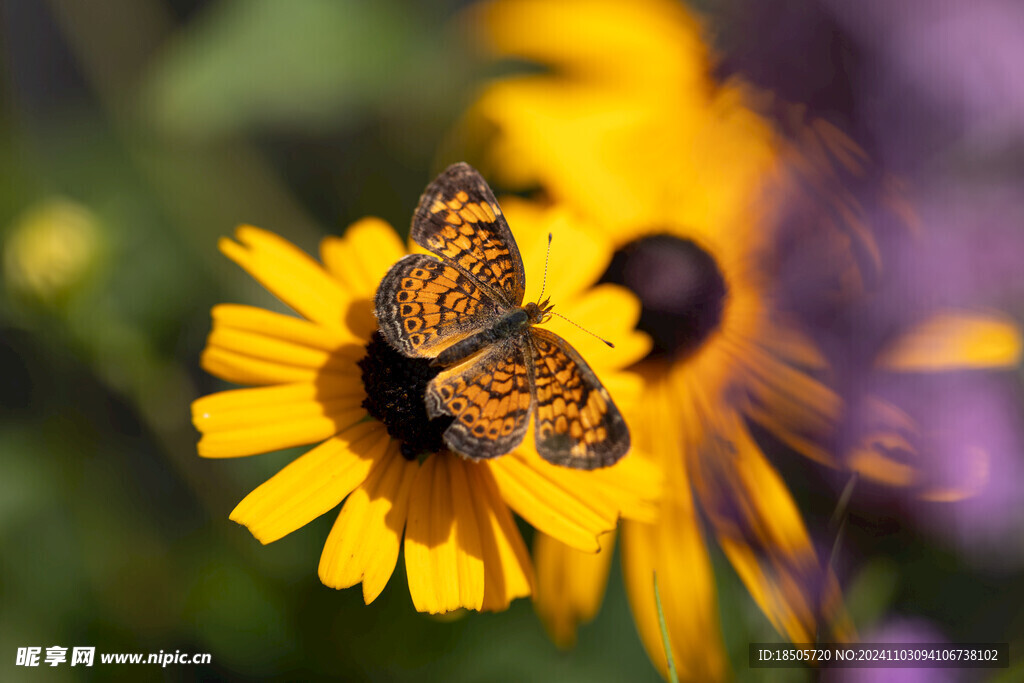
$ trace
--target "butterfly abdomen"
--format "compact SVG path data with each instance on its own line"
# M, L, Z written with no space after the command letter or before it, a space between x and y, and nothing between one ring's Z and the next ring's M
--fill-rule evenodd
M523 308L517 308L506 313L496 320L492 326L472 336L458 342L443 351L432 361L432 365L447 366L466 358L495 343L521 333L531 325L530 315Z

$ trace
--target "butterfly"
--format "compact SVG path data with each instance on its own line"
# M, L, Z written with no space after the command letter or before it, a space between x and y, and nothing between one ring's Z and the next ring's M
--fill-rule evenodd
M411 238L432 254L409 254L394 264L384 277L375 295L375 311L381 335L394 349L408 357L432 359L432 364L443 368L428 384L424 399L429 417L453 416L454 420L442 435L446 447L471 460L494 458L514 450L524 439L533 414L536 449L543 458L555 464L580 469L593 469L614 464L630 449L630 435L624 419L599 379L575 349L558 335L536 326L551 317L549 299L524 305L525 275L520 252L491 189L481 175L465 162L451 165L427 187L413 216Z

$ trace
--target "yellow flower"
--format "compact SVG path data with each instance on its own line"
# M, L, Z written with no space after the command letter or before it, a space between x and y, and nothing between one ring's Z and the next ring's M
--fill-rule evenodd
M765 192L784 184L783 162L789 150L774 129L747 106L748 94L740 84L714 85L696 23L679 4L654 1L549 4L524 0L486 4L479 15L486 37L499 55L537 60L551 71L502 79L485 90L468 119L492 134L487 157L510 183L539 184L549 195L582 211L605 230L620 251L606 277L632 288L644 304L640 326L654 336L654 352L635 367L646 380L643 398L627 415L639 453L649 452L666 477L657 523L630 521L623 526L622 557L630 601L647 651L664 673L666 664L653 594L653 576L657 575L668 631L682 679L719 680L728 671L718 629L714 579L696 510L702 509L719 544L761 609L780 632L797 642L813 642L820 627L846 635L835 579L819 559L788 489L751 434L749 424L757 424L794 449L822 463L835 464L820 444L841 409L837 396L807 371L824 367L822 355L796 327L788 324L773 300L773 220L781 205ZM586 557L542 537L535 549L537 567L556 576L539 576L536 601L557 642L571 643L577 620L597 611L609 553ZM850 155L825 131L818 137L833 156ZM545 588L572 584L591 586L590 593Z
M500 79L485 89L466 117L467 127L486 141L484 167L514 186L539 187L549 196L580 211L604 230L619 251L603 279L627 285L642 300L641 328L654 336L653 352L635 367L645 380L643 398L627 414L638 453L648 453L665 474L657 522L628 520L622 528L621 551L629 599L647 652L664 674L667 667L652 586L656 574L677 670L683 680L714 680L729 677L718 626L714 578L696 510L706 518L717 542L763 612L778 631L797 643L852 636L834 576L816 551L792 496L750 431L754 424L796 451L828 467L840 465L824 445L841 413L840 398L820 380L827 372L824 356L785 314L777 300L780 213L790 192L809 194L826 208L800 240L814 240L836 281L827 284L846 297L861 285L851 245L877 267L881 258L862 209L840 176L863 177L866 159L857 147L824 121L804 121L798 109L790 136L783 136L750 105L759 95L738 81L714 83L699 26L681 4L663 0L542 2L538 0L504 0L475 7L471 26L496 57L535 61L546 70ZM534 547L539 582L534 602L557 643L571 644L578 623L596 614L611 554L583 555L540 535ZM978 322L951 326L948 320L894 348L884 359L893 367L1005 362L1020 353L1019 336L1011 326ZM902 215L907 208L892 202L888 209Z
M626 457L614 467L591 473L554 467L539 458L529 437L517 451L489 461L470 462L440 448L439 429L427 420L421 394L430 374L428 363L402 358L377 336L371 301L382 276L406 252L393 230L379 219L365 219L351 226L342 238L327 237L321 244L322 266L285 240L255 227L240 227L234 240L222 239L221 250L302 317L296 317L242 305L219 305L213 309L213 329L202 357L203 368L225 380L253 387L215 393L193 402L193 421L202 435L197 449L204 458L235 457L318 443L242 500L230 515L264 544L277 540L344 502L324 548L318 576L328 587L345 588L361 582L367 604L380 594L394 570L402 546L413 604L420 611L439 613L461 608L498 610L533 590L533 568L509 508L540 530L581 551L597 551L599 535L615 527L619 514L652 519L658 473L639 458ZM563 247L553 249L548 287L565 315L620 344L615 354L572 331L556 330L571 338L622 406L637 389L638 379L619 370L647 353L650 341L633 329L640 308L634 296L614 284L589 288L610 258L610 245L575 225L564 212L533 210L513 203L505 207L531 277L540 276L548 230L555 228Z
M606 226L639 226L663 214L677 223L709 230L738 223L750 209L750 194L765 184L764 171L777 163L777 151L766 138L766 123L744 106L745 92L738 84L718 89L710 78L706 50L699 37L697 24L680 3L653 0L624 3L607 0L549 3L537 0L486 3L477 9L475 30L484 34L483 46L499 56L531 60L549 68L551 72L508 77L487 88L471 109L469 120L480 125L481 134L493 133L483 166L516 187L540 184L556 199L565 199ZM665 179L652 184L651 176Z
M48 303L59 302L85 281L101 260L103 247L98 219L89 208L66 199L52 198L29 209L16 220L4 245L4 277L9 290Z

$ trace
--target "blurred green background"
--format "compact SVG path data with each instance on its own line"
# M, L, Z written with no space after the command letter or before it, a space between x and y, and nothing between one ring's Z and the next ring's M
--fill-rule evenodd
M602 612L570 653L555 650L524 599L504 613L440 619L414 613L401 564L381 598L365 607L358 588L337 592L320 585L315 568L334 513L265 548L226 516L240 499L296 455L284 452L240 460L200 460L188 405L200 395L227 388L197 367L214 303L281 306L216 250L216 240L243 222L271 229L314 253L319 239L366 215L379 215L404 232L420 192L460 142L451 132L482 79L496 72L468 49L452 21L461 3L401 1L151 0L6 0L1 4L0 213L4 284L0 310L0 544L0 680L200 678L340 678L344 680L657 680L634 631L616 563ZM852 545L870 552L856 562L846 585L856 623L865 629L893 611L921 615L941 623L951 638L1024 642L1024 622L1007 604L1023 604L1019 569L985 573L900 525L896 518L862 516ZM211 652L211 666L15 668L17 647L94 645L98 652ZM778 639L715 549L724 636L737 674L746 678L746 643ZM807 492L817 476L798 467L787 474L807 485L795 495L823 527L836 500L832 490ZM753 671L762 681L804 678L804 671Z

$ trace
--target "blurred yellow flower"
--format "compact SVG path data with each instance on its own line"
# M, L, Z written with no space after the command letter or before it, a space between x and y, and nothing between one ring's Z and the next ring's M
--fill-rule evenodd
M751 192L764 185L764 172L777 164L777 154L763 121L744 106L745 91L737 85L720 88L710 79L706 51L699 37L699 26L681 4L657 0L643 0L625 5L607 0L551 3L534 0L489 3L478 7L473 26L486 37L480 43L498 56L531 60L549 68L548 72L507 77L487 88L471 109L469 121L481 125L481 133L492 134L483 167L514 186L542 185L555 199L566 199L607 226L660 225L651 221L662 217L706 231L741 222L750 208Z
M54 198L29 209L16 220L4 245L4 275L8 289L45 302L54 302L83 282L95 267L101 254L101 236L97 218L89 208L71 200Z
M619 250L606 277L636 291L643 305L641 328L653 334L655 351L635 367L645 379L644 397L627 416L639 450L650 454L666 476L658 522L626 522L621 551L628 592L645 648L664 673L666 664L653 594L653 575L657 575L676 664L683 680L714 680L728 676L718 625L714 580L696 509L702 509L718 542L761 609L778 630L796 642L809 642L833 627L835 638L847 635L837 585L819 558L787 488L752 436L748 423L759 425L796 450L820 462L835 464L821 444L839 413L839 398L807 371L824 367L824 359L811 342L784 318L773 301L773 228L780 205L767 191L783 186L786 145L772 127L746 105L748 94L740 84L713 84L697 24L679 4L650 0L635 3L589 2L548 3L514 0L483 5L476 17L496 55L539 61L549 71L503 79L486 88L467 120L491 134L486 159L509 183L542 187L550 196L579 210L604 229ZM543 537L535 548L538 569L557 575L538 577L537 604L557 642L572 643L577 619L591 617L600 601L610 553L586 557ZM567 585L587 586L591 593L544 588Z
M866 213L842 177L864 177L867 160L861 150L827 122L809 121L794 107L785 137L754 109L769 98L738 81L714 82L699 24L681 4L663 0L542 2L538 0L501 0L474 7L469 16L473 32L495 58L534 61L544 70L502 78L485 88L466 116L466 130L485 142L483 167L512 186L540 189L603 228L618 250L604 279L627 285L642 301L640 328L654 336L653 352L634 367L645 379L644 395L627 415L638 451L649 454L665 475L658 522L626 521L620 541L627 589L645 648L664 674L666 661L654 599L653 576L657 577L677 669L683 680L715 680L729 677L718 626L714 581L697 510L758 605L779 632L795 642L852 637L835 577L817 553L792 496L752 435L752 423L816 462L893 480L910 475L878 460L878 450L848 455L840 462L824 447L843 408L838 396L822 382L829 369L820 350L785 314L777 301L781 214L793 193L822 206L821 216L798 238L813 241L834 281L826 284L845 297L863 291L856 250L875 269L882 261ZM1020 355L1020 333L1005 321L951 314L927 322L890 348L879 361L900 371L1004 365ZM572 644L577 624L594 616L600 603L611 552L585 556L541 535L533 548L539 574L535 605L558 644ZM915 228L908 206L889 196L889 182L882 184L889 210ZM897 438L891 429L881 439Z
M532 591L534 580L530 558L509 508L536 528L581 551L596 552L600 535L614 528L620 515L653 520L659 473L641 458L626 458L605 471L583 472L552 466L539 458L529 438L514 452L489 461L469 462L442 448L439 427L427 419L422 394L432 372L428 362L403 358L377 336L371 301L383 275L406 251L393 230L379 219L365 219L351 226L342 238L325 238L321 245L322 266L282 238L253 227L239 227L235 240L221 240L221 250L303 317L299 318L247 306L222 304L213 309L214 324L201 363L213 375L253 388L228 390L198 399L193 405L193 423L202 434L198 453L213 458L242 456L321 442L248 495L230 515L264 544L277 540L344 502L322 553L318 574L326 585L341 589L361 582L367 604L380 594L394 570L402 546L412 600L417 610L439 614L460 608L498 610ZM637 299L614 284L589 288L611 259L611 244L574 225L563 211L540 211L512 201L504 208L518 239L527 273L540 275L549 230L572 239L552 254L548 289L566 316L620 344L616 354L570 328L555 331L570 337L622 406L638 391L639 379L620 369L646 355L650 340L633 329L640 310Z

